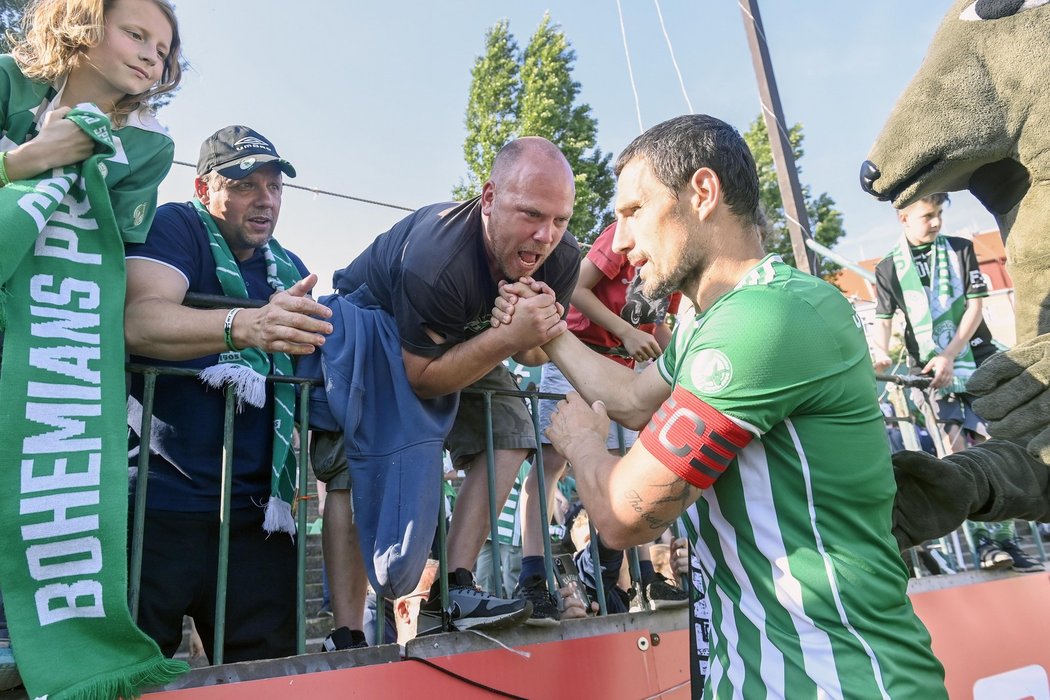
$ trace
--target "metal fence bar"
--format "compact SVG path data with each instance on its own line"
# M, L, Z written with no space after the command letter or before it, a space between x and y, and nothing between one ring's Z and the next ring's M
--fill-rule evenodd
M213 664L219 665L223 664L223 653L225 630L225 619L229 556L229 537L231 510L233 464L235 389L228 385L225 390L224 435L222 458L222 484L220 494L220 513L215 614Z
M1039 559L1041 563L1045 563L1047 559L1043 539L1037 523L1033 521L1029 521L1028 524L1039 555Z
M637 584L637 590L638 598L644 610L651 611L651 606L644 589L644 585L641 579L639 548L641 546L649 546L649 542L647 544L631 547L625 552L631 578L633 583ZM614 423L616 430L618 446L618 451L621 458L626 455L627 450L625 433L623 426L618 423Z
M483 396L485 416L487 486L488 490L492 573L494 586L499 592L503 589L500 545L498 539L498 517L504 504L496 504L495 483L496 472L495 465L495 455L493 435L492 400L492 391L485 391ZM502 593L506 596L507 592Z
M602 575L602 568L597 541L597 533L588 515L588 523L590 534L589 546L593 564L593 574L599 607L599 615L604 616L608 614L604 583Z
M544 564L548 587L548 591L553 595L557 588L554 575L552 554L550 538L550 519L546 491L546 478L544 467L540 429L539 400L537 396L531 396L531 402L533 423L537 447L532 468L537 477L538 502L540 515L539 524L542 539Z
M296 608L297 622L297 654L304 654L306 647L306 590L307 528L309 489L308 482L309 460L308 455L309 397L311 382L303 381L299 383L299 437L297 466L298 470L298 479L297 494L292 506L296 517L297 573Z
M150 456L150 440L157 373L153 371L144 374L144 383L140 432L138 463L133 521L131 537L131 559L129 569L129 608L132 619L137 621L139 601L141 590L141 575L144 527Z
M451 622L449 612L449 596L447 550L447 514L444 494L442 493L439 506L438 541L439 567L439 585L442 616L442 631L449 631Z

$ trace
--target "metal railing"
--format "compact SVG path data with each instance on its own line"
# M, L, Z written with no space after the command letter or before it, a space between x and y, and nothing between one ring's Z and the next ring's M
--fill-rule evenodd
M140 444L130 540L129 590L128 597L132 616L137 618L141 588L143 538L149 481L153 411L156 395L157 378L163 375L196 378L198 369L128 363L126 370L143 376L142 415L139 428ZM220 460L222 471L219 520L219 548L217 570L215 635L210 660L215 666L223 662L229 553L235 423L235 398L232 389L226 388L225 393L223 444ZM565 395L533 391L481 390L466 388L464 393L482 393L485 407L486 449L493 581L502 581L497 519L503 504L498 503L495 491L495 452L492 427L492 398L495 394L520 397L531 404L535 437L540 445L539 403L541 399L561 400ZM299 536L296 540L298 566L296 596L297 631L296 648L299 654L305 653L307 613L306 609L307 537ZM305 534L307 525L307 509L300 506L315 495L308 493L308 441L301 437L298 450L298 491L294 508L298 533ZM542 533L544 564L549 590L557 590L549 525L550 519L546 499L542 496L539 500L539 521L536 525ZM447 612L449 607L446 546L447 534L445 502L442 497L437 536L439 549L439 574L442 609ZM302 400L320 380L295 376L267 376L267 383L281 382L299 385L299 415L299 427L309 425L309 400ZM596 535L591 524L591 553L595 568L593 575L600 615L608 614ZM546 494L542 449L537 449L532 462L540 494ZM381 640L384 634L384 620L381 601L377 601L374 639ZM628 557L632 581L640 583L637 554ZM620 430L621 454L625 453L623 434ZM444 622L447 630L449 622L446 615Z
M162 375L196 377L197 369L128 364L127 371L144 375L137 484L132 523L129 581L129 604L133 616L137 615L141 579L143 535L149 478L150 442L157 378ZM219 525L219 552L217 564L215 639L211 660L214 665L223 662L231 506L235 402L232 390L226 389L225 398ZM498 591L502 580L498 517L503 505L497 502L492 417L492 396L499 395L520 397L531 406L533 425L537 445L541 444L539 400L561 400L565 395L545 392L466 388L463 392L482 394L485 411L486 447L492 575ZM308 493L308 441L300 438L298 449L298 493L293 507L299 536L296 540L298 566L296 596L297 632L296 647L299 654L305 653L306 635L306 539L307 509L300 506L313 496ZM544 566L549 590L556 590L542 449L537 449L531 465L537 481L539 520L534 525L542 534ZM447 528L445 501L442 497L438 524L439 584L445 628L449 630L448 566L446 552ZM296 376L270 377L265 381L291 383L298 386L300 398L298 415L300 426L309 426L309 400L302 400L319 380ZM592 523L590 549L595 568L593 575L601 615L608 614L596 534ZM896 417L887 417L887 422L900 426L906 441L919 448L914 430L920 419L909 410ZM897 392L907 388L929 389L929 378L897 375L880 375L878 379L891 383ZM965 566L960 537L957 531L937 544L948 555L953 555L958 565ZM641 586L638 558L632 549L626 557L632 581ZM377 601L375 640L384 639L384 618L381 601ZM1037 526L1030 523L1041 562L1046 560L1044 545ZM980 569L972 540L963 527L974 567ZM620 429L620 453L626 453L624 434ZM927 425L934 426L932 414L926 418ZM912 563L918 571L917 561L913 552ZM648 609L644 595L640 595L643 605Z
M130 363L126 365L127 372L143 374L144 381L137 477L130 543L129 588L129 607L133 618L137 619L139 605L144 528L150 464L153 411L157 377L161 375L196 378L200 370L189 368L167 367ZM232 387L224 390L225 397L219 522L219 553L217 567L215 633L211 660L214 665L222 664L225 633L225 617L229 554L229 542L234 454L233 454L236 400ZM305 634L306 538L300 535L296 538L298 567L297 588L297 653L305 653ZM297 496L292 506L298 534L306 533L307 508L298 506L308 498L308 471L302 466L308 464L307 440L299 439L298 455ZM298 385L301 396L308 396L310 388L320 380L291 376L267 376L266 383L289 383ZM299 405L299 422L301 426L309 425L309 400L300 400Z

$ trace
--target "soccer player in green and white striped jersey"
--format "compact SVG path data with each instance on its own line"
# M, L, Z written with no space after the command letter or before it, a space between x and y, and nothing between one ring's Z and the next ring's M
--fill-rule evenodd
M543 347L581 393L560 404L547 433L555 447L574 465L578 490L590 516L610 546L625 547L649 540L690 506L689 524L711 611L710 662L704 697L946 698L941 665L932 654L928 632L915 615L906 594L907 573L889 529L895 487L871 363L859 319L837 289L763 254L758 225L758 181L750 151L733 127L703 114L665 121L639 137L618 157L618 228L613 248L641 267L645 293L655 298L679 289L694 302L698 316L676 328L671 344L657 364L637 376L585 348L567 332ZM612 457L603 448L609 417L629 427L647 427L625 458ZM500 303L497 320L512 322L511 305ZM507 294L530 294L527 283L514 285Z

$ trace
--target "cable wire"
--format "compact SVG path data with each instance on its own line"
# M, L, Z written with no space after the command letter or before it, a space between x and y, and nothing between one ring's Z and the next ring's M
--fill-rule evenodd
M308 187L291 183L285 182L283 187L301 190L312 193L316 195L324 195L399 210L410 212L415 212L414 208L404 206L340 193ZM174 164L196 168L196 164L175 160Z
M420 657L412 656L406 656L403 660L417 662L434 669L455 679L493 694L502 697L510 698L514 700L529 700L527 698L493 688L474 680L458 674L428 660Z
M694 109L688 96L680 68L676 59L672 44L665 25L660 5L659 0L654 0L654 3L663 35L667 44L671 59L686 103L690 114L695 114Z
M616 0L616 4L619 18L621 32L628 72L629 80L634 97L636 112L639 128L639 133L644 132L644 127L640 110L640 102L634 79L632 65L629 53L622 8L620 0Z

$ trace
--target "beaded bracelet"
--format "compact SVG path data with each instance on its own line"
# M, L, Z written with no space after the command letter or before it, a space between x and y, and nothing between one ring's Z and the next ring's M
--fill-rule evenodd
M6 169L6 160L8 153L6 152L0 152L0 188L5 187L11 183L11 182Z
M238 312L242 311L243 307L238 307L236 308L230 309L225 319L224 328L224 337L227 348L232 352L239 352L241 349L236 347L233 341L232 334L232 327L234 318Z

